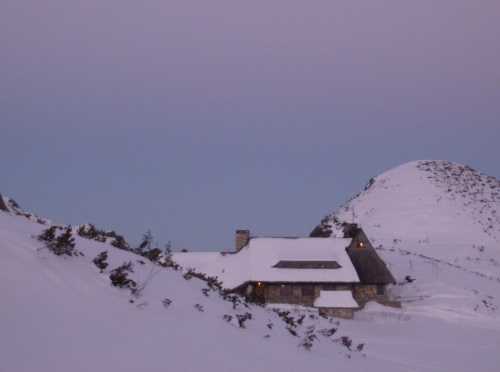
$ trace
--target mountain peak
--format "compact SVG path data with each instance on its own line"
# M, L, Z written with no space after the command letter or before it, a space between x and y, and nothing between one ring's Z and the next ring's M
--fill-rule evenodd
M357 222L373 241L374 245L391 249L408 249L418 253L424 253L436 258L445 258L449 260L490 260L492 265L499 260L498 246L500 242L500 182L494 178L478 172L467 166L448 161L420 160L406 163L372 178L361 193L350 200L336 212L324 218L310 236L341 236L344 223ZM479 250L489 254L476 255ZM497 266L494 271L500 271Z

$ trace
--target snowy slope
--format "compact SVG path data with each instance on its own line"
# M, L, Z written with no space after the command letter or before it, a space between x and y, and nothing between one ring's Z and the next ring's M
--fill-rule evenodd
M344 335L340 329L334 337L318 335L322 338L312 353L298 346L310 326L317 331L334 327L327 319L306 317L302 326L296 326L297 336L293 336L286 328L285 322L275 313L257 306L234 305L213 291L201 292L208 285L195 277L187 281L178 271L157 266L139 256L103 243L76 237L76 247L85 256L70 257L56 256L35 238L45 227L25 218L0 212L0 335L0 371L140 371L184 371L203 370L224 371L285 370L298 371L311 367L322 371L334 356L339 364L359 368L364 359L360 352L350 351L339 342L332 341ZM126 289L112 287L108 276L112 269L130 260L135 266L132 278L140 284L150 279L142 295L138 299ZM107 251L109 267L102 274L92 261L101 251ZM253 314L244 324L245 328L239 327L237 315ZM173 302L167 307L161 302L167 298ZM142 266L140 260L147 261Z
M307 370L328 371L334 369L350 371L496 371L500 362L500 281L483 273L492 266L485 260L473 264L476 270L422 255L418 250L426 245L417 241L400 248L389 245L379 251L400 284L389 287L390 295L402 300L402 309L386 308L373 303L355 314L355 320L327 320L310 313L292 311L295 326L290 326L274 312L257 306L234 305L207 287L206 283L196 278L184 279L182 273L169 268L162 268L128 251L117 249L107 244L76 237L76 247L84 256L65 257L53 255L36 237L47 227L23 216L0 211L0 351L0 371L166 371L302 371ZM128 260L135 265L131 278L146 287L140 297L133 296L129 290L110 286L110 271ZM102 274L92 261L102 251L108 251L108 266ZM391 231L383 232L382 227L372 227L381 233L375 238L390 241ZM248 313L253 317L244 322L244 328L239 327L238 318ZM303 346L309 337L312 345L309 351ZM166 298L172 301L166 308L162 302ZM396 236L403 242L404 230ZM305 314L302 326L296 323ZM404 279L408 276L415 280L410 283ZM298 334L293 336L287 327ZM355 351L363 343L362 351Z
M364 191L348 202L335 213L325 218L312 234L327 236L342 236L341 222L356 222L361 226L374 245L388 249L403 250L423 255L462 267L495 278L500 278L500 181L475 171L468 167L447 161L414 161L398 167L371 179Z

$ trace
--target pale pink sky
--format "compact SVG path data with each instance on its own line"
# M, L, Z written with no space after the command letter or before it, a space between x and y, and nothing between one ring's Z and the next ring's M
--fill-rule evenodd
M105 229L117 229L134 242L149 228L161 243L171 238L175 248L229 250L235 228L248 228L260 235L307 235L323 217L361 190L370 177L410 160L425 158L453 160L499 178L500 174L500 3L496 1L314 1L239 2L235 1L36 1L1 1L0 6L0 163L2 170L0 193L16 198L27 209L64 223L92 222Z

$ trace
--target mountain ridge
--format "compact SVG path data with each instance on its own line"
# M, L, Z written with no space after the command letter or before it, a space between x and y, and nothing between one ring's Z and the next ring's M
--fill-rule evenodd
M389 249L400 249L422 254L473 269L477 269L476 263L484 262L479 271L489 275L500 276L500 182L492 177L475 171L470 167L447 161L419 160L406 163L372 178L361 193L351 199L335 212L325 217L315 229L311 232L311 236L341 236L343 226L347 223L355 222L361 226L370 238L374 246Z
M428 171L415 169L410 172L404 166L398 171L375 177L371 185L324 224L337 234L341 233L342 220L359 222L373 240L380 256L388 265L398 284L388 287L390 297L402 302L402 309L389 308L370 302L350 320L326 319L293 307L279 313L263 308L226 300L205 282L170 268L163 268L134 253L114 247L107 243L74 236L77 250L83 255L65 257L54 255L38 237L46 226L22 212L0 211L0 370L29 370L48 371L69 369L76 371L161 370L275 371L330 370L333 364L343 370L400 371L417 370L436 371L451 370L464 372L477 369L479 359L483 371L497 371L500 361L500 300L498 293L500 278L496 275L496 220L490 216L496 208L496 182L474 178L480 185L468 185L474 195L464 199L458 194L450 198L442 186L438 194ZM126 261L134 265L129 277L142 288L138 297L127 288L112 287L110 274ZM422 220L422 211L437 205L445 212L429 216L427 231L415 231L414 223ZM400 227L402 211L392 212L387 208L391 197L401 209L414 208ZM95 257L105 251L109 267L96 267ZM489 186L493 203L483 193L475 191ZM476 229L470 229L472 217L464 212L474 211ZM464 230L446 237L445 225L451 221L448 231ZM488 230L482 225L490 217L493 227ZM408 187L403 200L399 191ZM430 229L434 225L441 225L441 229ZM479 208L488 203L492 208ZM466 253L458 258L457 251Z

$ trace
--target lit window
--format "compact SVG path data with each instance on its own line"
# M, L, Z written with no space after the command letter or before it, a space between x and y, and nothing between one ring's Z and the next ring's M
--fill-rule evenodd
M280 287L280 296L292 296L293 292L292 289L292 285L286 284L282 284Z
M362 242L358 242L357 245L357 247L364 247L364 244Z

